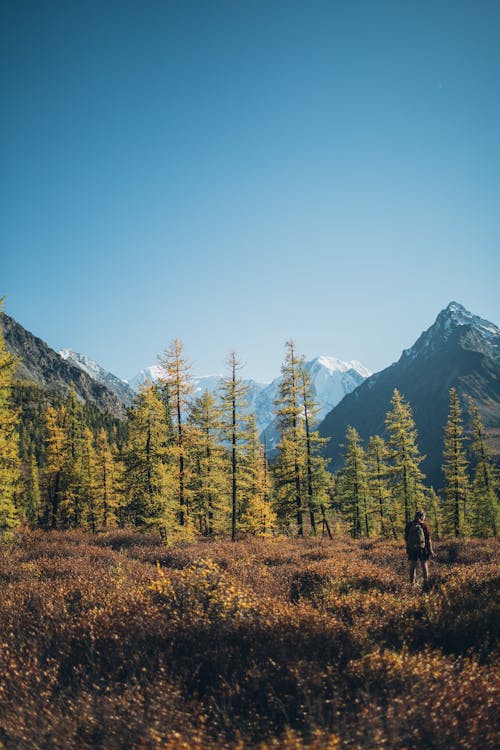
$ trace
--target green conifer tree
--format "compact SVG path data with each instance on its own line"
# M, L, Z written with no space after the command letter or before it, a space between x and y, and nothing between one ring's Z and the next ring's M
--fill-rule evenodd
M350 425L346 431L345 462L341 475L340 492L341 509L349 525L351 534L354 538L367 537L371 535L373 525L372 510L368 487L368 479L366 463L366 456L357 430Z
M171 453L175 456L177 467L177 487L179 507L178 518L181 527L187 525L189 513L189 501L188 496L189 474L188 458L189 450L189 426L185 420L189 404L189 397L192 391L190 376L191 366L183 353L183 344L177 337L165 352L164 358L162 362L163 370L163 379L168 387L168 397L167 404L170 409L174 430L173 443Z
M274 514L271 504L271 490L269 478L269 470L264 448L259 439L259 435L254 415L249 415L247 423L247 439L242 458L241 483L241 501L238 514L238 526L244 532L254 534L267 534L274 522Z
M486 432L478 409L473 400L469 398L469 408L472 424L472 434L471 451L474 470L472 500L472 530L476 536L493 536L497 538L500 520L500 510L499 495L500 485L497 472L488 447L488 436Z
M20 469L18 436L16 429L18 422L18 412L14 408L12 402L12 384L15 365L15 360L5 347L2 329L0 324L0 535L4 534L15 528L18 523L18 515L15 503L15 497L20 479ZM0 301L0 316L3 315L3 297Z
M389 453L385 441L378 435L370 437L367 453L368 481L370 494L373 500L374 519L378 519L375 525L378 532L384 537L390 537L397 538L394 510L392 506L392 497L389 485L389 477L390 471L388 463Z
M197 520L197 526L203 535L210 536L228 529L228 500L227 479L230 470L228 452L221 442L222 419L221 408L213 394L206 391L190 405L189 422L191 429L191 444L190 453L192 465L195 469L191 474L191 494L192 514Z
M388 436L388 445L390 461L390 481L391 489L398 515L396 521L399 533L407 522L411 519L416 511L422 507L425 494L425 488L423 482L425 476L420 468L420 464L424 457L420 455L417 443L417 433L411 408L396 388L391 401L392 408L386 416L386 429Z
M450 409L447 423L444 432L443 472L445 480L443 503L443 510L444 532L459 537L466 535L468 523L468 510L467 505L470 491L469 487L468 464L464 447L464 433L462 415L458 394L455 388L450 388Z
M95 479L96 465L96 454L94 444L94 437L92 432L88 427L84 427L80 445L79 487L78 510L78 524L87 526L95 534L100 524L99 511L96 493Z
M24 505L23 509L28 523L32 526L36 526L39 522L40 518L41 504L41 498L39 476L39 471L35 456L32 453L26 467L26 477L24 493Z
M319 412L319 408L315 399L310 376L302 361L299 367L300 390L302 405L304 450L305 454L306 484L307 498L309 511L311 531L315 536L317 532L316 515L319 510L323 531L332 539L330 524L327 517L326 508L333 484L333 479L327 468L328 462L320 453L329 440L328 438L321 438L318 431L314 429Z
M82 486L82 462L84 454L84 436L85 426L82 406L79 402L73 385L65 402L64 438L63 454L64 458L62 470L64 490L62 496L62 501L59 506L60 517L62 525L77 527L82 524L84 510L85 492Z
M285 359L281 369L282 375L279 390L279 396L276 402L276 414L280 437L278 448L278 456L274 465L276 484L276 506L278 518L288 527L295 515L297 534L301 537L304 533L304 515L305 505L304 500L305 478L304 430L303 409L300 378L300 372L304 359L297 356L294 341L290 340L285 343Z
M116 524L119 504L119 499L117 489L117 471L115 458L112 450L109 444L107 435L105 430L101 429L97 437L93 471L94 483L94 490L97 509L97 518L100 526L105 529Z
M141 389L129 411L129 438L123 453L122 491L126 500L122 517L138 526L154 526L165 525L170 531L174 522L174 510L168 503L168 489L166 465L167 448L165 438L164 406L154 386L148 385Z
M48 405L45 416L45 465L43 473L44 499L43 506L43 521L45 526L56 528L60 521L60 508L63 504L65 489L64 469L66 458L65 450L67 445L65 429L66 419L66 409L63 404L56 408Z
M227 363L229 374L223 378L221 389L221 399L223 430L224 437L229 444L230 455L231 503L231 538L234 542L236 537L240 498L240 484L242 465L242 454L248 438L247 427L247 417L246 413L248 388L239 374L242 365L236 353L232 351L228 356Z

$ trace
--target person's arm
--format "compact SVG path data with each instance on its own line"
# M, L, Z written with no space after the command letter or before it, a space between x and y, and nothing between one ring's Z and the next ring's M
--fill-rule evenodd
M430 556L434 556L435 554L432 543L430 532L430 525L425 521L423 525L426 544L426 551Z

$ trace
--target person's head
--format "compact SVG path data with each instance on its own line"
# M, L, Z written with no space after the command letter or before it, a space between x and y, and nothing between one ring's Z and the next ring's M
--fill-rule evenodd
M416 512L414 521L424 521L425 519L425 515L424 511L420 510Z

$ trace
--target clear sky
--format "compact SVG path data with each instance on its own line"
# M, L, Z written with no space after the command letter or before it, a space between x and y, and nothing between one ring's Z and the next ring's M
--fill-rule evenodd
M500 3L496 0L367 1L192 0L2 0L0 14L1 77L0 156L0 294L7 294L6 311L56 349L67 346L90 356L123 378L150 364L175 336L181 338L198 374L223 371L226 354L234 348L247 363L246 376L266 380L278 374L286 338L294 337L300 352L358 359L374 371L392 363L452 299L498 324L500 319Z

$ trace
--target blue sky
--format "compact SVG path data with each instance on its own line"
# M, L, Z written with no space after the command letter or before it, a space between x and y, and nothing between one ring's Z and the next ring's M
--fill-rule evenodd
M0 231L0 292L7 295L7 312L55 348L73 347L124 378L151 363L176 335L181 338L198 374L223 371L226 354L234 348L247 363L246 376L269 380L278 373L287 337L308 357L324 354L359 360L374 371L392 363L452 299L500 324L500 44L499 2L308 2L110 1L4 1L1 6Z

